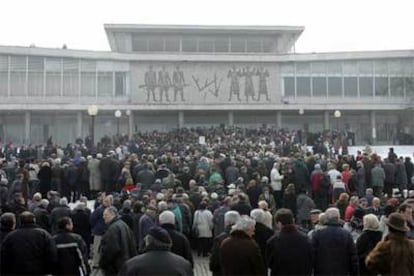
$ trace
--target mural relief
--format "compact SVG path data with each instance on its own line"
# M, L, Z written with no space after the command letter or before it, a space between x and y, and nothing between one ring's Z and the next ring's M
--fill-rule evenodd
M182 70L179 65L175 65L174 70L168 70L167 65L161 65L157 68L154 68L153 64L149 64L144 74L143 78L137 77L139 92L139 97L138 101L143 101L142 95L146 95L146 102L161 103L166 103L177 102L182 103L187 101L192 102L223 102L223 101L244 103L265 101L269 102L271 98L268 91L268 86L267 82L270 77L269 70L261 66L256 67L249 65L238 67L234 65L229 69L226 70L224 66L215 66L213 70L203 65L198 66L196 65L191 70L190 82L186 83L186 71L188 75L189 70Z

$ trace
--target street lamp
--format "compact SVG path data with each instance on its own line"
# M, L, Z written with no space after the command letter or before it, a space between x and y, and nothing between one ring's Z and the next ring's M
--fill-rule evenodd
M94 139L95 117L98 113L98 109L99 110L97 105L90 105L87 110L88 114L91 118L91 130L90 128L91 140L92 146L94 146Z
M122 115L122 112L120 110L116 110L114 114L117 119L117 136L119 136L119 129L120 119Z
M339 133L339 122L341 115L341 111L339 110L335 110L334 113L334 117L336 118L337 124L337 130Z

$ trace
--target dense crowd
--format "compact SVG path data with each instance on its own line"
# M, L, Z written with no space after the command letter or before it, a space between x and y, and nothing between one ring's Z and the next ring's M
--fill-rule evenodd
M136 133L130 140L125 137L103 138L95 147L88 138L62 148L53 144L51 138L44 146L14 146L11 142L3 146L1 152L3 159L0 171L1 221L1 274L30 274L85 275L89 274L192 275L194 263L192 249L202 258L209 258L210 269L214 275L266 275L269 270L272 275L359 275L393 274L398 275L414 275L414 178L414 166L409 157L400 157L391 149L386 159L368 151L359 151L356 156L349 155L342 143L342 155L338 155L340 146L336 145L332 135L321 134L313 140L313 152L309 152L303 143L307 139L301 131L276 130L269 128L250 129L217 127L209 128L183 129L165 132ZM89 199L95 199L94 208L88 209Z

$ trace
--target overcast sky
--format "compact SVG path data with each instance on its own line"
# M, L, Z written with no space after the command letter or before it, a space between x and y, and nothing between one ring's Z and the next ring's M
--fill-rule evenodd
M110 50L102 24L108 23L210 25L275 25L304 26L305 30L296 45L296 52L315 52L379 50L414 49L414 1L410 0L344 0L340 1L330 0L208 0L70 0L63 1L54 0L0 0L0 45L9 45L28 46L32 43L39 47L59 48L64 44L73 49L98 50Z

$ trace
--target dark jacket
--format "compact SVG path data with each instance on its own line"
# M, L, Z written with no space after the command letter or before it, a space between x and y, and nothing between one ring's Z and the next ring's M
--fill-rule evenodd
M326 228L315 231L312 237L312 242L314 253L313 252L314 260L314 275L358 275L359 273L358 257L356 252L356 248L351 234L344 229L342 227L339 223L327 223Z
M25 225L8 235L2 243L1 252L1 275L10 275L21 274L25 275L30 274L51 274L57 259L56 245L49 233L33 224Z
M249 237L244 231L236 230L231 233L231 235L222 242L220 256L221 264L223 275L266 275L267 272L261 255L260 249L256 242Z
M266 251L267 267L271 269L271 275L312 275L312 252L312 247L311 242L306 235L298 231L294 225L287 225L282 228L280 232L276 234L268 240Z
M263 224L258 222L256 222L254 239L260 248L262 257L264 261L265 266L266 264L265 257L266 247L267 241L274 235L274 231Z
M90 224L92 229L92 233L93 235L102 236L105 232L107 228L107 226L103 218L103 213L106 207L102 205L99 206L99 207L95 209L90 218Z
M365 263L365 259L370 252L382 238L382 232L380 231L371 231L367 230L362 232L362 233L358 238L356 242L357 253L358 255L359 261L360 275L376 275L376 274L369 271L366 267Z
M122 220L118 218L114 218L110 223L106 232L102 237L101 246L101 257L99 262L99 266L103 269L105 273L110 275L115 274L119 272L124 262L138 254L137 253L134 237L131 230Z
M60 231L53 238L56 244L58 256L58 259L55 270L55 275L80 275L80 268L82 271L83 275L87 275L90 271L88 263L88 258L86 245L81 236L77 234L64 231Z
M225 239L229 237L229 231L225 231L216 236L216 237L213 241L213 245L212 247L211 254L209 262L209 266L210 270L214 276L222 275L222 270L220 262L220 250L221 244ZM226 229L229 230L231 229Z
M64 217L70 217L71 213L71 210L69 206L58 206L53 209L50 216L50 222L52 234L57 233L57 224L59 220L60 219Z
M73 233L76 233L80 235L87 245L88 246L91 242L91 227L89 221L90 217L90 213L86 210L79 209L75 209L74 211L73 209L71 216L73 223Z
M250 216L250 212L252 209L250 205L244 202L239 202L230 207L232 211L233 210L239 212L240 215L245 215Z
M193 276L193 271L190 262L179 256L166 250L150 250L145 253L135 257L127 261L122 268L118 275L126 275L130 276L135 275L178 275L182 276L186 275Z
M189 261L193 268L194 264L190 244L187 238L181 233L175 230L175 226L171 224L164 224L160 226L165 229L169 234L172 241L172 243L171 252L180 256Z
M50 224L50 215L48 211L44 207L40 206L39 206L34 209L33 213L35 216L36 220L36 224L40 226L43 229L49 232L51 231Z

